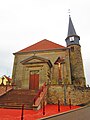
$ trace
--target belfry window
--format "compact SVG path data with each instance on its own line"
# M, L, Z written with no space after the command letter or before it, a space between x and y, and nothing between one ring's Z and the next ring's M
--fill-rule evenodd
M73 42L74 41L74 37L70 37L70 41Z

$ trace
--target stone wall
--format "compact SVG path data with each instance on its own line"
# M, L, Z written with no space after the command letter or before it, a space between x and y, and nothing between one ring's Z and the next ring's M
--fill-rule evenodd
M81 47L78 45L74 45L70 46L70 58L71 68L72 82L76 87L76 85L79 86L85 86L86 84L85 76L84 73L83 60L82 61Z
M49 104L57 104L58 100L59 99L60 99L60 103L63 105L65 103L65 99L66 99L66 103L69 104L69 99L71 99L71 104L73 105L77 105L84 104L90 101L90 88L89 87L87 88L80 87L76 87L72 85L66 85L68 86L64 85L52 85L48 86L48 95L47 99Z
M68 49L55 49L57 50L45 51L39 51L27 53L15 54L15 56L13 70L12 78L14 83L16 84L16 88L19 89L28 89L29 87L29 77L30 71L34 70L38 70L39 72L40 77L39 78L39 86L40 86L45 82L49 83L48 82L48 81L52 83L53 84L58 84L59 74L58 65L56 65L54 64L58 57L64 58L65 60L65 64L63 65L61 65L61 71L62 83L66 82L67 83L71 84L71 75L70 66L69 57L69 53ZM28 62L28 64L23 65L21 62L22 61L33 56L34 56L34 55L38 57L45 58L45 59L50 60L50 61L52 65L52 66L50 69L47 63L43 61L39 61L35 59L32 60L33 64L30 63L31 61ZM49 79L48 77L49 75ZM64 80L65 78L65 81Z

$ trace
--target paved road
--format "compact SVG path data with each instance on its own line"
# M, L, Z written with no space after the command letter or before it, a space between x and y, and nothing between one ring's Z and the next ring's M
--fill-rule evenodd
M89 106L87 107L86 107L82 109L77 110L73 112L70 112L66 114L58 115L60 116L55 116L51 118L49 118L45 119L47 118L41 120L90 120L90 106Z

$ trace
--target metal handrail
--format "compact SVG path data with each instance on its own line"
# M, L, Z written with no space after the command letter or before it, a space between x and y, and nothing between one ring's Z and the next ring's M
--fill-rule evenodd
M34 101L34 106L35 104L35 103L38 98L38 96L39 98L42 91L43 93L43 91L46 86L46 81L41 88L40 88L33 101Z

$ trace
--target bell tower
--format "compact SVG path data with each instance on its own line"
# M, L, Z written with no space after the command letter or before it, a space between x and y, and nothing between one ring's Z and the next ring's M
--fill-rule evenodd
M72 84L76 86L83 86L81 87L86 86L86 83L84 73L83 64L81 51L81 47L79 41L80 41L80 37L77 35L73 24L71 18L70 14L69 16L69 19L68 32L66 39L65 39L67 47L69 48L70 55L70 59L71 73Z
M69 19L68 32L67 36L66 41L67 46L74 45L80 45L79 42L80 38L76 33L75 28L74 30L74 26L71 19L71 18L69 14Z

